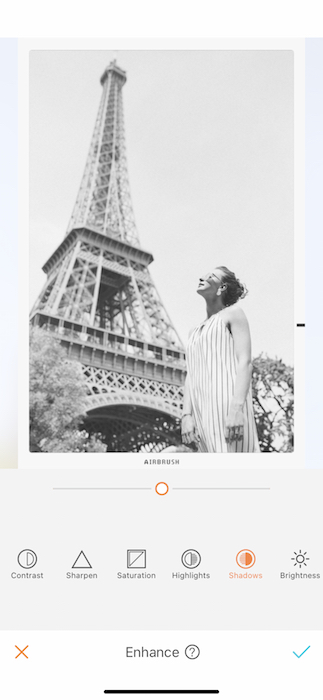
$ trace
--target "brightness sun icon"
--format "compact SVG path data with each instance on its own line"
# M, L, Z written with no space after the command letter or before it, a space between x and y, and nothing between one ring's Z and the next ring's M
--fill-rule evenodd
M307 552L302 553L301 549L300 551L299 549L299 553L295 552L294 551L295 557L290 558L295 562L294 566L300 565L299 566L300 569L303 566L301 565L307 566L306 561L310 560L309 559L309 557L306 557Z

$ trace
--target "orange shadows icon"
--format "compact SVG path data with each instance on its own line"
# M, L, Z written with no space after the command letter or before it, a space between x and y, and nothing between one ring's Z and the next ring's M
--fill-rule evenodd
M28 656L24 653L26 649L27 649L29 645L27 645L23 650L19 650L21 649L16 645L15 646L16 648L19 652L15 658L17 659L20 655L23 655L27 660L28 658Z
M240 568L246 569L250 568L255 564L256 558L255 554L250 550L246 549L239 551L236 557L236 561Z

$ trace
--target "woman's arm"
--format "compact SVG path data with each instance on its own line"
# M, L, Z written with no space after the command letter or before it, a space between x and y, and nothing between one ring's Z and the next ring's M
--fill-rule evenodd
M182 439L184 444L188 446L194 442L195 446L199 439L196 429L195 423L192 414L192 407L190 394L188 382L188 378L187 376L184 387L183 410L181 425Z
M192 415L192 406L189 388L188 383L188 377L186 377L184 387L183 408L183 412L182 416L188 415Z
M193 416L191 399L189 387L189 379L187 375L184 386L183 410L181 422L181 428L182 442L188 446L194 444L195 447L200 438L197 432ZM194 329L192 328L189 332L188 338L190 337Z
M225 438L230 443L237 440L242 440L243 436L243 408L250 386L252 374L251 343L249 325L246 317L242 309L238 308L234 308L230 314L230 318L228 318L230 330L234 341L234 348L237 365L237 371L234 392L230 406L225 428Z

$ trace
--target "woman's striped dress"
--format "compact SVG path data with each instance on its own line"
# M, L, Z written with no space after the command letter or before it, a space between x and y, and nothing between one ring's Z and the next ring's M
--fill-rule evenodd
M259 445L253 411L251 386L243 408L244 422L243 441L227 444L224 434L225 424L234 390L236 374L236 362L233 339L229 330L219 314L215 314L195 328L188 341L187 354L187 379L190 393L193 415L200 438L199 447L199 452L259 452Z

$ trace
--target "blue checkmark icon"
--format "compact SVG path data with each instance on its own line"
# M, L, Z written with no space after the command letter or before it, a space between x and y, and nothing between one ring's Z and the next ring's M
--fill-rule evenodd
M299 656L294 650L293 653L297 658L301 658L301 655L302 657L304 653L305 655L305 653L310 647L309 645Z

